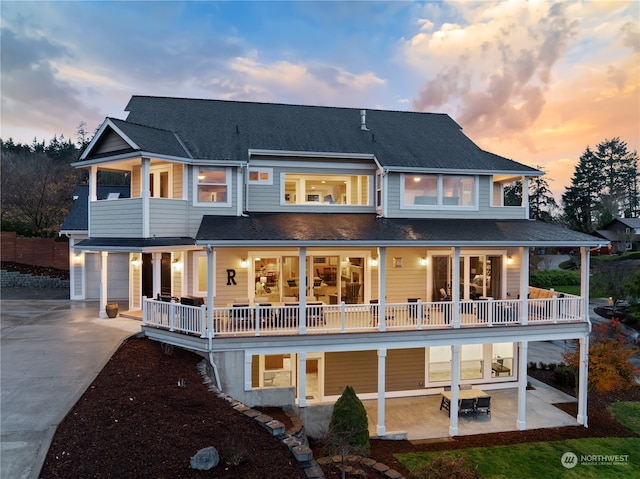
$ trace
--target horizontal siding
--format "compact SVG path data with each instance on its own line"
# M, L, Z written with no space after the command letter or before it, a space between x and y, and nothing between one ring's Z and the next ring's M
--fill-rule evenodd
M150 198L149 203L149 230L151 236L164 237L180 237L189 235L187 212L188 206L188 202L183 200L179 200L159 198Z
M415 218L452 218L465 219L469 218L480 219L523 219L525 214L525 209L521 207L496 207L490 205L491 197L491 176L479 176L478 208L473 210L452 208L432 209L401 208L402 201L401 194L401 173L390 173L388 177L386 196L388 217Z
M425 348L413 348L404 350L396 349L388 350L386 361L386 391L402 391L419 389L424 387L425 375Z
M426 249L422 248L388 248L386 256L386 302L391 303L402 303L406 302L408 298L420 298L425 302L427 299L427 267L420 265L420 258L426 257ZM398 268L394 267L394 263L393 258L402 258L402 267Z
M92 237L142 237L142 200L139 198L131 198L127 199L120 199L90 202L90 219L91 225L90 232Z
M327 353L325 356L325 396L337 396L341 395L346 386L351 386L357 394L373 393L377 392L377 362L378 360L377 351L373 350L369 351L362 351Z
M99 143L93 153L95 155L117 151L132 148L121 137L112 130L108 130L110 131L105 135L103 135Z

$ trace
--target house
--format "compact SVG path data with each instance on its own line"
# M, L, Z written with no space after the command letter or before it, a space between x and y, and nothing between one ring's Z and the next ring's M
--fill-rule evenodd
M623 218L619 217L614 219L601 229L595 232L596 235L605 239L611 243L611 252L621 254L627 251L638 250L640 241L640 218Z
M436 394L451 386L451 402L456 405L460 384L488 390L518 388L518 414L513 423L526 430L526 376L528 343L546 340L579 340L583 367L580 372L577 422L586 426L586 365L590 324L588 318L589 250L603 240L529 219L526 182L542 172L478 148L449 116L441 114L211 100L133 96L127 106L127 120L107 118L74 166L89 171L87 233L70 244L76 277L91 278L87 265L99 265L101 316L109 299L122 295L121 286L127 284L123 308L141 315L143 332L150 338L203 352L209 360L220 388L249 406L295 404L303 414L334 402L348 384L362 397L378 400L377 434L385 436L385 399ZM580 297L528 287L530 250L564 246L582 251L582 281ZM129 193L113 199L100 198L97 177L101 170L120 171L130 179ZM504 188L521 180L525 194L521 205L504 204ZM127 256L126 268L110 264L111 255ZM458 434L458 415L451 414L449 434Z

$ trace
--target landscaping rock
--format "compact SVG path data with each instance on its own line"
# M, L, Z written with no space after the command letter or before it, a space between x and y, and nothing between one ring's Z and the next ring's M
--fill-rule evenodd
M211 446L206 448L200 449L192 458L191 456L190 465L192 469L203 470L209 470L217 466L220 460L218 451L215 447Z

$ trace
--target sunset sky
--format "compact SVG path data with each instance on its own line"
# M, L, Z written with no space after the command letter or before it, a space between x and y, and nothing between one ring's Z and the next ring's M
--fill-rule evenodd
M479 146L492 152L531 166L544 166L557 200L568 184L577 162L584 149L617 136L627 143L629 151L640 149L640 1L549 2L545 1L339 2L16 2L1 1L1 139L31 143L34 137L48 141L55 133L76 140L76 126L83 120L92 133L106 116L125 118L124 108L132 94L240 100L448 113Z

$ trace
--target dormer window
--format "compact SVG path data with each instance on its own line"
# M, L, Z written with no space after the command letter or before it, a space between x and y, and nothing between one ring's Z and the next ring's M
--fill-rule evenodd
M475 208L477 204L477 180L476 176L458 175L437 175L415 174L403 174L401 179L402 197L402 206L412 208L458 207Z
M195 183L197 192L196 203L217 206L227 206L230 204L231 190L231 172L230 168L198 167L196 171Z

